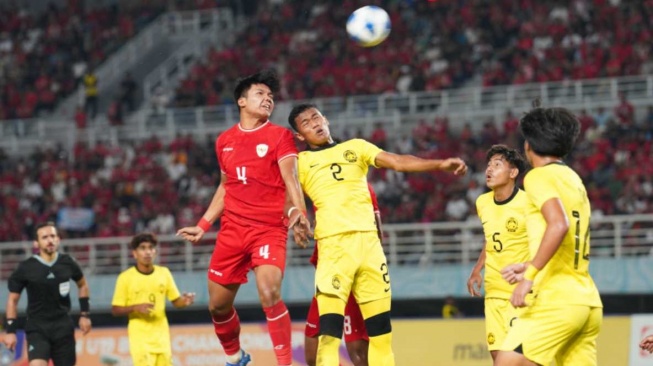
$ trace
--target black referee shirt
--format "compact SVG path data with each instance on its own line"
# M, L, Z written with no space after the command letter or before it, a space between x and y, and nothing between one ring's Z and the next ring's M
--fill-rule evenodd
M12 274L8 281L9 292L20 293L26 288L28 297L27 316L28 320L54 320L67 317L71 307L70 288L83 277L83 273L79 265L71 256L58 252L56 259L51 263L46 263L40 256L35 255L21 262L18 267ZM75 283L71 283L71 278Z

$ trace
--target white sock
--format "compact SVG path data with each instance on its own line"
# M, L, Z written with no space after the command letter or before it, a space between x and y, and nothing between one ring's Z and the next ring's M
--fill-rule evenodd
M242 351L240 348L237 353L233 355L227 355L226 357L228 362L231 363L236 363L240 361L242 357Z

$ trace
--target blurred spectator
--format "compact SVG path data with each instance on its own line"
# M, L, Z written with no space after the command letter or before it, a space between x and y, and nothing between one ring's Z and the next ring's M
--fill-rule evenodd
M123 112L130 112L134 111L135 107L136 99L136 94L138 87L136 82L131 73L127 72L124 77L121 81L120 86L120 97L121 107L123 110Z
M76 126L79 129L85 129L87 124L87 119L85 109L80 106L78 106L76 110L74 118Z
M461 318L465 316L459 309L454 298L448 295L445 300L442 310L442 317L445 319Z
M89 116L91 120L94 120L97 114L98 110L98 85L99 81L96 75L89 68L83 77L84 92L85 102L85 113Z

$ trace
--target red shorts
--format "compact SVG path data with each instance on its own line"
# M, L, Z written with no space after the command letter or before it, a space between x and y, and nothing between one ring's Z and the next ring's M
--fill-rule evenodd
M345 342L350 342L358 340L364 340L369 341L369 339L362 314L353 294L350 294L345 310L344 329L344 338ZM318 304L316 299L314 296L308 312L305 329L305 336L312 338L319 336L319 317Z
M216 283L224 285L247 282L247 275L250 269L266 264L277 266L283 273L285 269L286 257L287 227L259 226L245 226L223 218L221 222L221 227L217 237L215 248L210 261L208 272L208 279Z

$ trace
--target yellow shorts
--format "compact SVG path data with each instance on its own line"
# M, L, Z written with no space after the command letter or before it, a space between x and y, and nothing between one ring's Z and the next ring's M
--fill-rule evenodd
M596 342L602 323L602 308L591 307L583 305L575 305L545 306L534 304L520 314L519 321L514 323L501 347L505 351L516 351L521 345L521 350L524 356L531 361L541 365L549 365L555 359L558 366L593 366L597 365Z
M133 366L171 366L173 365L171 353L150 353L150 352L131 349L130 350L133 362Z
M517 309L513 307L508 299L494 298L485 298L485 313L486 339L489 351L496 351L500 349L504 341L509 330L515 323L519 316L524 311L521 309Z
M336 235L320 239L318 249L318 262L315 275L316 292L336 296L343 300L343 308L348 299L350 292L353 292L357 302L361 304L389 297L391 296L390 278L386 258L376 232L371 231L367 232L353 232Z

